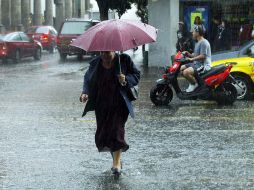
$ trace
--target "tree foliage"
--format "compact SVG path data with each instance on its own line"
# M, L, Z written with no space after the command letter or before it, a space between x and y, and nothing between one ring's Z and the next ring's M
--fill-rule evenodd
M137 7L136 15L141 18L141 21L145 23L148 23L148 7L147 9L148 1L146 0L135 0L135 3Z
M141 19L143 22L147 21L147 0L96 0L99 8L101 21L102 20L107 20L108 18L108 11L111 10L116 10L118 14L119 18L129 9L131 9L131 6L133 3L136 4L136 5L138 9L137 14Z

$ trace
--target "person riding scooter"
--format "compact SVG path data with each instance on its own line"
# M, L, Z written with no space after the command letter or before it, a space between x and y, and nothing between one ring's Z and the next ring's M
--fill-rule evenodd
M201 84L202 86L202 80L200 76L199 75L211 69L211 49L209 41L204 38L205 30L202 25L198 25L194 27L193 34L193 38L198 41L195 45L194 53L192 54L187 51L182 53L188 56L187 60L191 63L186 64L181 67L181 71L184 77L190 82L189 86L186 90L187 94L188 93L195 91Z
M183 92L179 83L179 75L181 71L182 66L188 63L186 60L186 55L179 51L175 56L172 66L168 67L165 71L161 78L156 81L156 85L151 88L150 93L150 99L156 106L167 105L172 101L174 94L181 100L195 100L199 99L204 100L214 100L220 105L232 105L235 101L237 97L237 92L236 88L232 82L235 81L234 77L230 73L230 72L234 65L233 63L226 64L221 64L213 67L208 71L199 75L202 81L202 85L196 90L190 93ZM172 93L174 89L175 93Z

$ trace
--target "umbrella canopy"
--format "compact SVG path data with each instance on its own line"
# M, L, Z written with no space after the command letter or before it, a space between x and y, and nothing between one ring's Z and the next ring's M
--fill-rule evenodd
M115 20L110 20L104 21L92 27L74 41L73 41L71 45L82 49L89 52L90 51L123 51L134 48L138 46L143 45L149 43L155 42L157 37L157 30L153 27L147 24L145 24L139 21L135 21L125 20L113 19Z

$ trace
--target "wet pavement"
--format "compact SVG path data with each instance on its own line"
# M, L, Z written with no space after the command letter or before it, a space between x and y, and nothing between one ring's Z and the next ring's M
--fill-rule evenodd
M84 118L80 118L83 106L78 100L81 90L83 75L88 65L88 57L79 63L74 57L65 62L59 62L58 54L50 55L45 53L41 61L36 62L31 59L24 60L18 64L0 64L0 156L0 189L7 190L39 189L66 190L141 190L145 189L158 190L203 190L207 189L218 190L254 190L254 101L237 101L234 106L224 107L218 107L215 102L199 101L180 101L176 97L168 107L154 107L149 99L149 90L160 75L159 69L142 69L142 80L140 86L140 98L135 104L136 118L128 121L126 128L126 137L130 147L129 151L123 154L123 174L119 179L115 179L110 173L111 157L108 153L98 153L94 143L94 135L96 127L94 113L90 113ZM139 62L141 58L137 55L133 58Z

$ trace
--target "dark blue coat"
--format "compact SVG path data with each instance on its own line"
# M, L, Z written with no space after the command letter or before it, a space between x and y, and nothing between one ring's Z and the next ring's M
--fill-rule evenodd
M126 77L127 85L123 88L119 83L119 89L121 94L125 101L131 117L134 117L134 114L132 102L128 99L127 92L128 88L135 86L139 83L140 77L140 72L136 67L129 55L123 54L120 55L121 63L121 68L122 72ZM95 81L97 77L96 78L98 67L98 65L102 62L101 57L96 58L90 62L90 64L89 68L85 74L84 77L83 89L82 94L88 94L89 98L84 110L82 117L86 115L87 112L96 110L95 109L95 101L93 97L93 92L95 87L96 81ZM117 53L116 56L114 60L114 63L116 67L115 72L116 78L118 74L119 76L119 56Z

